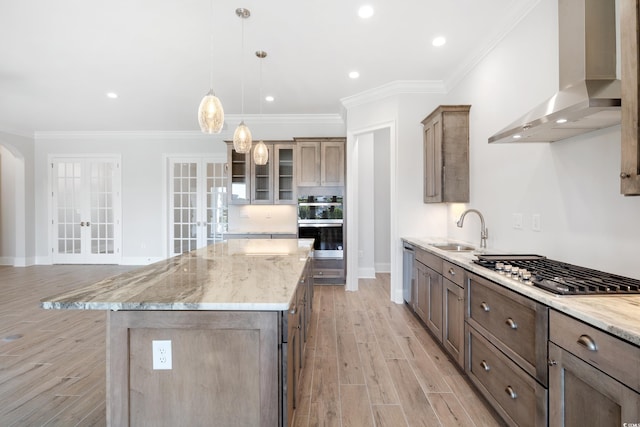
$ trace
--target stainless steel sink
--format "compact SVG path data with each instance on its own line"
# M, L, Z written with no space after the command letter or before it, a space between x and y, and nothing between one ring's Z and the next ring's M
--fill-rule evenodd
M462 252L472 251L476 249L474 247L450 242L445 243L434 243L430 245L438 249L445 250L443 251Z

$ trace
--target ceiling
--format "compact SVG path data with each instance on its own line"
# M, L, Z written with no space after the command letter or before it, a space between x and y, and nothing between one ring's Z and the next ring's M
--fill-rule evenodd
M364 94L395 82L422 81L449 88L536 4L538 0L245 0L112 0L108 1L80 0L5 0L0 3L0 130L15 133L82 131L199 131L196 115L198 104L211 85L223 104L228 119L245 115L342 114L342 100ZM366 21L357 16L358 7L368 3L376 9L374 15ZM249 8L251 17L243 21L234 14L237 7ZM437 34L447 37L447 43L438 49L430 43ZM276 97L274 103L260 102L260 93ZM255 56L256 49L269 53L262 61ZM348 72L358 70L361 78L349 79ZM117 92L118 99L108 99L106 92ZM244 112L241 93L244 79Z

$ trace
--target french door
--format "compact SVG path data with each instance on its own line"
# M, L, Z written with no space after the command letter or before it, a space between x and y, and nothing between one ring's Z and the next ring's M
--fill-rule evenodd
M51 162L51 185L52 207L51 215L52 233L52 263L83 264L118 264L121 260L121 186L119 157L111 156L102 157L54 158Z
M228 222L227 199L227 184L226 163L222 160L199 158L169 158L169 256L181 254L213 243L222 240L223 233L227 231Z

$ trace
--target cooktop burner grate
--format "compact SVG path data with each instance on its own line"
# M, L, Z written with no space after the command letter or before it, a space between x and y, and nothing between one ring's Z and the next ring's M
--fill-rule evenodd
M509 277L540 288L558 295L603 295L640 294L640 280L634 279L587 268L549 259L543 256L535 255L478 255L478 259L473 262Z

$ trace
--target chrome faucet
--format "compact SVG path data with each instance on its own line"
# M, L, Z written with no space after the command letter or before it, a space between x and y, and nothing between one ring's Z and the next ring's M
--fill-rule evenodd
M480 218L481 224L481 239L480 248L486 248L486 243L488 236L488 231L485 225L485 222L482 214L478 210L474 209L469 209L462 213L456 224L460 229L463 225L464 219L467 213L473 212L477 214Z

